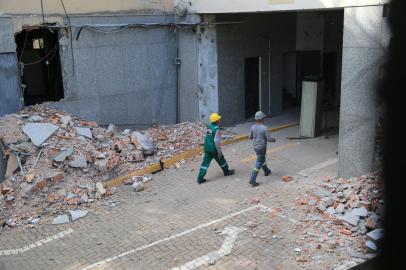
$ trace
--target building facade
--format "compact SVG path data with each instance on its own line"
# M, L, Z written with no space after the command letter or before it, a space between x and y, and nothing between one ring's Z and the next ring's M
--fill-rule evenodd
M5 102L1 105L3 114L37 102L56 101L51 105L101 123L131 126L147 126L157 123L167 124L185 121L206 121L211 112L221 112L226 125L247 121L257 109L274 116L301 106L302 81L322 77L324 88L323 96L328 100L333 112L331 125L339 128L339 174L345 176L359 175L374 168L374 141L379 113L379 100L376 95L376 86L382 76L390 35L386 20L388 9L386 0L237 0L233 1L221 0L145 0L127 1L71 0L57 1L45 0L34 5L31 1L2 0L0 6L0 84Z

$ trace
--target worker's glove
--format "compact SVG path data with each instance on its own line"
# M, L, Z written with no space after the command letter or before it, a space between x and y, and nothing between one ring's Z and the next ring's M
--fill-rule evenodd
M270 142L276 142L276 139L275 138L271 138Z

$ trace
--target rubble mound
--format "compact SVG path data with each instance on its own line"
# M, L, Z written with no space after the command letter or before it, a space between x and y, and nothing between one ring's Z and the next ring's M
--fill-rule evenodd
M317 235L316 237L323 237L326 239L330 239L332 247L330 251L332 252L341 245L345 249L345 243L349 243L360 252L352 254L353 258L359 258L366 259L366 254L369 253L373 254L379 251L383 234L382 227L384 212L384 186L380 173L370 173L359 177L347 178L335 178L325 177L324 183L302 197L297 199L297 203L303 207L306 213L306 218L304 221L307 227L317 227L319 232L327 233L327 237L324 235ZM380 234L372 240L371 236Z
M79 208L89 207L93 203L112 193L108 190L100 190L104 181L141 169L162 159L170 158L179 153L199 147L203 143L206 127L200 123L183 123L171 126L156 126L144 131L132 131L128 129L123 131L112 125L106 129L93 122L72 116L61 110L53 109L43 104L28 107L17 113L0 117L0 145L8 158L6 174L6 178L0 186L0 225L6 224L11 227L38 222L38 218L64 213Z

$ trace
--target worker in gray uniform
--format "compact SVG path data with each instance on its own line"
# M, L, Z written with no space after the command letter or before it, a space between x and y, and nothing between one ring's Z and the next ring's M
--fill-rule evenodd
M249 182L253 187L260 185L256 181L259 171L263 168L265 176L271 175L271 170L266 166L266 160L267 142L275 142L276 140L272 138L270 133L268 129L264 124L264 120L266 116L262 111L258 111L255 116L256 123L251 127L250 132L249 138L253 140L253 146L255 153L256 151L257 158L256 162L255 167L252 172L251 178Z

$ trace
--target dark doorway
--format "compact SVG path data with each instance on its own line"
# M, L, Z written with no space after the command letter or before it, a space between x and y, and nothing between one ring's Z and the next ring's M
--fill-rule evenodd
M335 100L336 94L337 88L336 90L337 84L337 54L336 52L333 52L329 53L325 53L323 57L323 65L324 85L325 89L324 94L324 96L328 101L332 105L336 104Z
M297 59L296 52L288 52L284 53L283 60L283 86L282 99L283 101L282 106L282 110L284 111L289 108L296 107L298 104L297 99L297 95L296 82L297 84L296 71L297 67L296 66Z
M259 69L260 59L258 56L253 58L246 58L245 61L245 118L252 118L255 112L259 110L259 98L260 76L259 78L260 71Z
M56 31L52 31L45 28L33 29L25 30L15 35L17 47L17 54L21 69L21 80L24 91L24 102L26 106L40 103L48 101L58 101L64 97L59 50L58 36Z
M297 77L296 75L297 81L297 99L298 105L301 104L302 90L302 83L305 78L312 77L317 77L321 76L321 51L298 51L297 54Z

